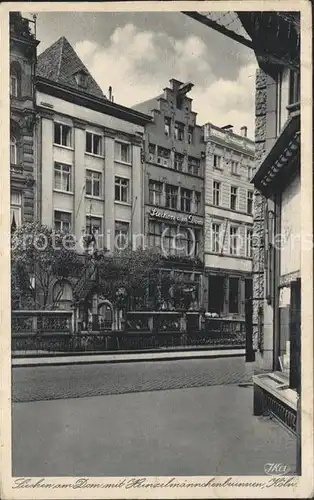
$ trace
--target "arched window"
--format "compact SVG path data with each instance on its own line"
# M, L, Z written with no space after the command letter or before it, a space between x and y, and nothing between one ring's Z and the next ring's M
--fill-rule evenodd
M53 293L53 298L55 307L59 309L66 310L70 310L72 305L73 297L72 287L70 283L68 281L62 280L57 282L54 286Z
M15 136L11 135L10 140L10 163L14 165L15 165L18 163L17 158L17 141Z
M21 93L21 69L20 64L16 61L15 61L11 63L10 70L10 95L14 97L19 97Z

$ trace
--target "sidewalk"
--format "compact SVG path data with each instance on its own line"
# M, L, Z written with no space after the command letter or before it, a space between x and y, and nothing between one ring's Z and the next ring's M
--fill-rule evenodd
M265 475L264 466L268 463L279 463L288 465L292 474L295 470L296 438L276 422L264 417L253 417L252 412L253 393L251 388L226 385L113 395L49 401L14 403L12 413L13 435L13 475L26 477L39 476L157 476L208 475Z
M245 349L238 348L216 349L203 349L169 350L158 351L126 353L126 352L112 354L95 352L92 354L80 353L72 355L68 354L59 354L55 353L52 355L46 356L42 353L38 356L31 357L27 356L24 357L22 353L17 357L12 357L12 367L43 366L54 366L103 363L113 363L147 361L165 361L183 359L210 358L214 358L236 356L245 356Z

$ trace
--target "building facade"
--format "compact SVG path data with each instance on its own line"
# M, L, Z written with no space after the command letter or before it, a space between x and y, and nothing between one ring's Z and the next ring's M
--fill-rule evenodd
M83 235L91 230L98 238L99 246L113 252L116 237L122 234L126 243L131 242L132 234L141 234L143 230L143 205L141 152L145 123L150 119L142 114L119 105L106 98L67 40L63 37L38 57L36 102L40 118L38 126L38 160L41 174L39 186L38 207L40 219L42 223L55 228L72 232L79 241Z
M209 123L204 126L204 139L206 146L205 188L205 218L204 235L205 255L204 259L206 280L204 298L207 312L216 316L238 319L244 319L245 313L245 300L252 294L252 257L253 235L253 188L250 182L252 176L255 150L254 142L247 138L247 128L243 127L240 134L235 134L231 126L219 128Z
M39 42L35 38L31 21L22 17L19 12L11 12L10 17L10 174L11 196L11 226L12 230L23 222L33 221L36 214L36 208L35 131L36 114L35 107L35 88L36 48Z
M36 87L36 105L39 118L37 125L38 148L37 152L38 170L38 219L41 223L58 230L70 232L77 242L77 250L82 253L86 250L84 243L87 234L92 234L97 248L112 252L117 248L122 249L133 243L134 249L141 245L141 239L133 241L132 235L143 234L144 217L143 212L143 168L141 155L145 125L151 118L115 103L105 96L68 41L63 37L38 56ZM82 290L78 292L79 284L73 287L71 283L61 283L64 290L60 303L66 306L70 305L74 295L88 296L88 280L85 274L82 278ZM97 304L94 300L94 308L93 315L97 313ZM57 284L55 293L61 293Z
M188 295L188 308L197 311L203 306L203 248L204 226L204 146L201 127L196 124L196 114L192 109L192 100L187 94L194 85L189 83L185 84L173 78L160 96L137 105L133 108L152 116L152 122L146 125L144 150L145 166L143 182L144 188L144 231L148 247L158 247L163 256L162 278L180 282ZM156 293L152 290L150 303L153 308L160 307L166 310L172 310L185 305L177 303L172 295L167 300L159 297L159 305L155 302Z

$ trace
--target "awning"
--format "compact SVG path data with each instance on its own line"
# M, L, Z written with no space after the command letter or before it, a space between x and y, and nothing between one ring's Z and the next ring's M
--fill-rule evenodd
M299 169L300 145L300 111L291 114L284 128L271 149L268 153L251 181L257 189L263 193L267 197L274 193L281 191L295 172Z

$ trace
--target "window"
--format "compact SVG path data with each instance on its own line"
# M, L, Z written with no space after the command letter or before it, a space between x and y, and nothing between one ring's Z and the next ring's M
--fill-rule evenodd
M211 237L212 243L212 252L219 253L221 250L220 245L221 229L221 225L216 223L213 223L212 226L212 239Z
M11 193L10 214L11 212L11 229L15 229L16 227L21 225L22 217L22 195L20 191L15 191L15 190L11 192Z
M59 231L68 232L71 230L71 213L59 211L55 211L54 214L54 222L55 230Z
M188 128L188 142L189 144L193 144L194 140L194 127L190 126Z
M101 154L102 156L102 136L90 132L86 132L86 147L85 152L100 156Z
M102 219L99 217L95 217L87 214L86 219L86 233L89 234L100 235L102 231Z
M171 132L171 119L169 117L165 117L164 126L165 126L164 131L165 129L165 134L166 136L170 136Z
M102 194L101 183L102 178L102 174L98 172L87 170L86 173L86 195L94 196L99 198Z
M122 178L116 176L115 179L115 201L118 201L127 203L129 200L129 179Z
M131 145L126 143L119 142L115 142L115 159L122 162L127 163L131 163Z
M253 240L253 230L251 229L247 229L246 236L246 256L250 258L252 258Z
M195 211L196 213L200 213L201 211L201 193L197 191L195 191Z
M83 88L87 88L87 74L84 70L80 70L82 71L78 71L75 75L75 78L78 86Z
M166 185L166 207L169 208L173 209L177 209L178 192L178 188L174 186L170 185Z
M253 193L252 191L248 191L247 194L247 213L251 215L252 215L253 211Z
M17 163L17 141L15 137L11 135L10 142L10 163L14 165L18 164Z
M128 222L116 221L115 224L115 245L117 249L121 249L125 248L128 244L129 240L129 224Z
M239 312L239 278L235 278L231 277L229 279L229 312L231 313L235 313L235 314Z
M71 190L71 166L69 165L59 163L55 162L54 165L54 188L60 190L68 192L72 191Z
M183 105L183 97L181 95L177 95L176 100L176 105L177 109L182 109Z
M154 248L161 248L161 240L162 228L162 224L161 222L153 221L149 221L149 233L148 237L149 239L148 244L149 242L149 247Z
M179 122L175 122L175 131L174 129L175 135L175 139L181 141L185 140L184 139L184 124L183 124Z
M208 296L208 311L214 313L218 313L218 314L222 313L224 309L225 289L225 283L226 277L219 275L209 275Z
M163 252L167 255L176 255L176 239L175 239L177 232L177 228L173 225L166 225L165 224L164 229L162 236L162 246Z
M181 188L181 210L185 212L191 212L192 195L192 191L188 189Z
M17 97L18 95L18 79L16 74L12 73L10 75L10 95L14 97Z
M213 182L213 204L217 206L221 205L220 204L220 182L214 181Z
M192 157L188 157L188 172L193 175L200 175L200 159Z
M71 147L72 143L72 131L71 127L63 124L58 123L54 123L54 143L60 145L68 147Z
M238 191L237 187L233 186L231 186L230 201L230 206L231 210L237 210L237 199Z
M230 254L233 255L237 255L238 253L238 228L233 226L231 226L230 229Z
M178 153L175 153L174 162L174 169L178 171L183 171L183 164L184 156Z
M157 206L161 205L162 187L162 183L160 182L150 180L149 183L149 203Z
M249 165L248 164L247 168L248 179L250 182L253 176L253 167Z
M156 145L151 143L150 143L148 148L148 152L149 158L148 156L148 161L153 162L155 161Z
M54 285L53 290L53 297L55 305L58 309L65 310L70 310L72 305L73 297L72 289L71 284L67 281L61 280L63 281L59 281Z
M239 175L239 163L236 161L231 161L231 173L237 175Z
M216 168L221 169L222 167L222 157L220 155L214 154L214 168Z
M296 103L300 101L300 74L301 73L290 70L289 81L289 104L291 104Z
M16 61L11 62L10 71L10 95L14 97L18 97L20 94L21 71L21 69L20 64Z
M170 150L163 148L158 146L157 151L157 164L161 165L162 166L169 167L170 161Z

